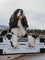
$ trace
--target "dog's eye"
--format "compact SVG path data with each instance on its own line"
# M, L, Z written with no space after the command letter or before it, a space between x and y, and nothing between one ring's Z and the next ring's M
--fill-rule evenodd
M23 11L20 12L23 13Z

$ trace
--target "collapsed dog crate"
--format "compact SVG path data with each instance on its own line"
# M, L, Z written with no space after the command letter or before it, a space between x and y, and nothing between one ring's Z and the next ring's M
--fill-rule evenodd
M28 38L20 38L18 41L18 47L16 48L12 47L11 42L11 40L5 37L0 37L0 55L11 54L17 54L30 53L44 53L45 51L45 38L38 38L35 40L35 44L33 48L28 45Z

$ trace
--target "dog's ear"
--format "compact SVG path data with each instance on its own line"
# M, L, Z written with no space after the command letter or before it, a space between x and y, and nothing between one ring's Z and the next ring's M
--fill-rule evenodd
M27 17L26 19L25 15L22 20L22 24L26 29L28 26Z
M14 12L10 19L9 26L11 28L17 27L17 21L18 23L17 19L18 21L16 14L16 12Z
M2 36L6 35L8 31L7 30L3 30L0 35Z

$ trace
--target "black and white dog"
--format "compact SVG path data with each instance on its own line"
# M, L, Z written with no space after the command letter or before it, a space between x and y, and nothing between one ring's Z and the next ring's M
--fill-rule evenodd
M11 38L13 46L16 47L17 47L17 44L18 38L23 37L27 37L27 34L26 29L28 26L27 20L26 19L26 15L25 17L24 13L22 9L17 9L12 15L10 19L9 25L10 29L10 30L13 34Z
M32 36L28 36L26 30L26 29L28 26L27 19L25 15L24 14L23 10L22 9L18 9L15 11L14 12L11 17L10 19L9 26L9 30L12 34L12 36L10 35L11 36L11 40L13 47L17 47L18 45L18 38L24 37L28 37L28 41L30 46L34 46L34 42L35 40ZM9 37L10 38L8 34L7 37Z

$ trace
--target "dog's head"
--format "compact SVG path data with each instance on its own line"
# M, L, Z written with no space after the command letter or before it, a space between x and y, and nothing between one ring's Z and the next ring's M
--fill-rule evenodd
M21 20L21 22L23 26L24 27L28 27L28 25L26 17L24 14L23 10L22 9L19 9L15 10L10 19L9 25L10 29L13 28L17 27L18 20Z
M14 14L17 18L18 20L22 20L24 17L24 13L22 9L17 9L14 13Z

